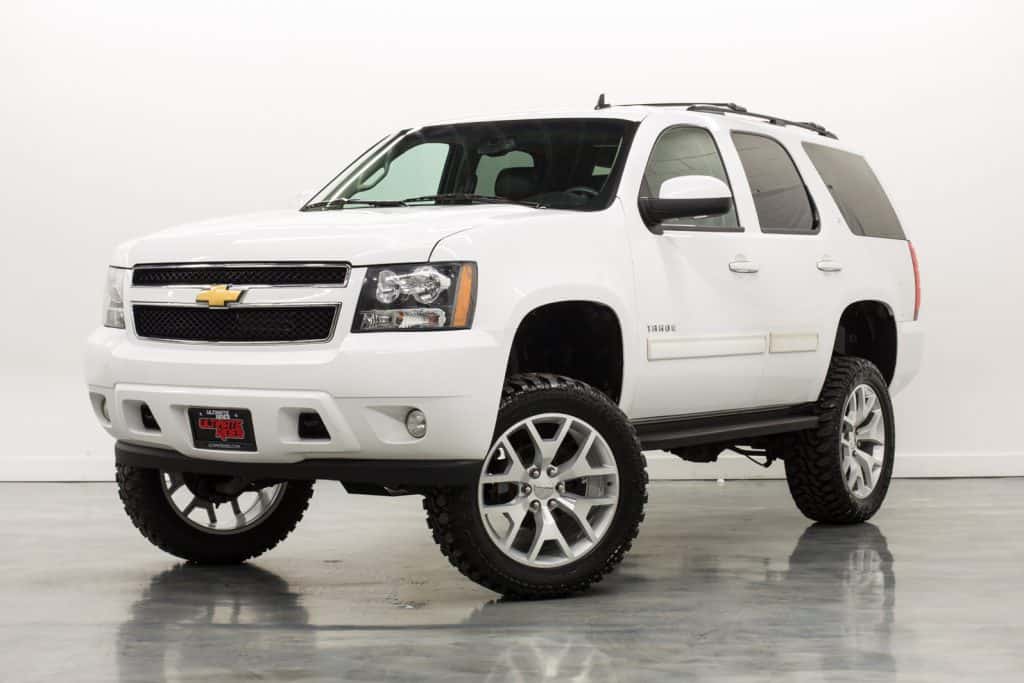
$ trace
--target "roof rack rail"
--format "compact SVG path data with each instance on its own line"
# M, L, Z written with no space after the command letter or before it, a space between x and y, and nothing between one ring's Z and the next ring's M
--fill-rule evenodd
M691 111L706 113L743 115L759 119L774 125L799 127L833 139L839 139L836 135L819 124L812 122L788 120L781 117L750 112L747 108L734 103L708 102L660 102L656 103L633 103L616 106L678 107L684 107ZM599 96L595 109L599 110L611 107L603 93Z
M736 113L743 113L748 112L746 108L734 103L716 102L659 102L657 103L632 103L615 106L636 106L659 107L685 107L704 106L728 109L729 110ZM606 101L604 93L599 96L595 109L598 110L611 107L612 105Z
M839 139L836 135L819 124L812 122L790 120L780 117L752 112L745 109L738 111L732 108L709 104L695 104L686 108L691 111L721 114L733 113L760 119L774 125L799 127L833 139Z

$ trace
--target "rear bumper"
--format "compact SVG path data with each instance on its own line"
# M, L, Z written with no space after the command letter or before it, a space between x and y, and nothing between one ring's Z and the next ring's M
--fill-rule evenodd
M904 321L898 323L897 358L897 363L894 376L890 386L890 393L895 394L905 388L918 373L923 355L924 341L924 332L920 321Z
M324 479L340 481L347 484L378 485L398 489L414 487L455 486L467 485L476 481L481 465L481 460L377 460L355 459L312 459L294 463L252 462L230 462L189 457L172 450L118 441L115 447L115 459L118 464L171 472L191 472L199 474L234 476L250 479L299 480Z

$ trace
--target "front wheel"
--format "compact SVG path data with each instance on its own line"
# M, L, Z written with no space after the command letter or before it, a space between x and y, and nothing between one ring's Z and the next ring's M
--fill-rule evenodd
M886 382L874 364L862 358L837 356L832 361L817 407L820 422L819 427L802 433L796 437L796 448L785 456L785 471L791 494L801 512L811 520L836 524L848 524L866 521L876 513L886 496L893 469L895 432L893 407Z
M120 498L129 517L145 538L164 551L188 561L204 564L231 564L244 562L273 548L293 530L304 514L313 491L313 481L295 481L255 484L231 478L169 472L117 465L117 480Z
M525 598L554 597L582 591L614 569L630 548L643 519L647 481L644 458L630 422L608 397L579 381L547 374L529 374L512 377L504 388L494 440L475 486L435 491L425 499L428 523L435 540L454 566L473 581L504 595Z

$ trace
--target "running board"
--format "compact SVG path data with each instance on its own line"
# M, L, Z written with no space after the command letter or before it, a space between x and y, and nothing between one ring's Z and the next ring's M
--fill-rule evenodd
M813 404L747 411L736 411L663 418L646 418L633 421L643 450L661 450L710 444L739 444L750 438L800 431L816 427L820 420L812 412Z

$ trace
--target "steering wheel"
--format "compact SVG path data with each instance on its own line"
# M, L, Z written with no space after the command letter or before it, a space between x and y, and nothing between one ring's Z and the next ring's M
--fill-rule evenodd
M563 191L568 194L580 194L589 198L593 198L599 196L599 191L589 186L573 186Z

